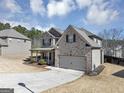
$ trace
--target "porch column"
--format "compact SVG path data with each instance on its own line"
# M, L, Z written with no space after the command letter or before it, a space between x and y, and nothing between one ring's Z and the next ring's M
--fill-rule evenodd
M32 62L33 53L32 49L31 52L31 57L30 58Z
M37 50L36 53L36 61L37 63L38 52Z
M50 63L49 60L49 50L47 54L48 56L48 65Z

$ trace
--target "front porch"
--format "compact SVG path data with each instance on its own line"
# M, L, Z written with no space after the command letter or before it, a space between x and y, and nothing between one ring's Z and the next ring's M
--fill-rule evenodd
M32 49L31 50L31 59L34 58L35 58L35 62L37 62L37 63L42 59L43 59L48 63L46 64L54 66L55 62L55 49L53 48L34 48Z

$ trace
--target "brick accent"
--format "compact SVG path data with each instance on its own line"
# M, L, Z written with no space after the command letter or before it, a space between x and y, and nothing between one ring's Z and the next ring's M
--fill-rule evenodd
M86 58L86 71L91 71L92 65L91 60L92 62L91 57L92 57L91 52L91 47L87 47L86 44L87 43L85 39L82 39L80 35L79 36L78 32L74 31L73 29L69 29L69 31L67 31L61 39L58 45L59 47L59 54L56 55L57 58L59 56L57 55L72 56L85 56ZM66 41L66 37L67 33L68 35L72 35L75 34L76 36L76 42L71 43L67 43ZM58 60L56 62L58 63L60 62L57 62Z

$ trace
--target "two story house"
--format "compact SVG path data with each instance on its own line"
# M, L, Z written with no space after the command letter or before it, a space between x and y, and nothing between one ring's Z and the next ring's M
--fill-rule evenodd
M78 28L74 26L70 25L69 25L66 30L65 30L62 35L59 31L61 31L54 28L52 28L47 32L46 32L42 35L41 42L41 47L39 48L33 48L32 51L39 52L36 54L40 53L41 57L46 60L48 64L53 65L57 67L70 69L79 70L87 71L88 72L93 70L97 67L104 62L104 55L102 47L102 38L82 28Z
M37 45L40 47L32 48L31 51L31 55L32 57L35 52L36 59L37 61L38 57L42 57L39 59L45 59L46 62L47 60L47 64L52 65L56 64L55 63L55 46L57 42L61 36L62 35L61 32L58 32L62 30L55 28L51 28L50 30L43 33L40 39L40 43L39 41L40 45L41 46Z
M30 51L29 51L31 48L31 40L27 37L25 36L13 29L4 29L6 30L1 30L0 33L0 56L7 57L16 58L20 58L29 57L30 55Z
M63 68L78 70L88 71L86 72L88 72L93 70L101 64L103 63L104 56L102 46L102 39L94 34L82 28L78 28L74 26L70 25L71 26L68 26L59 40L56 45L55 56L55 66Z

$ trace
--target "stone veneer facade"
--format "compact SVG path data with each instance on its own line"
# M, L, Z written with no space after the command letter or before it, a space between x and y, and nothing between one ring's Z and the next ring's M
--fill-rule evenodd
M87 42L85 39L82 39L82 36L79 35L78 32L77 32L72 28L68 28L68 32L67 30L61 38L58 44L57 45L58 47L55 52L55 58L56 56L55 61L55 65L58 66L59 66L59 56L63 55L66 56L72 56L85 57L86 59L86 70L85 68L86 72L87 72L91 71L92 67L92 54L91 50L92 51L90 46L88 47L86 46ZM66 41L66 35L72 35L75 34L76 36L76 42L68 43Z

